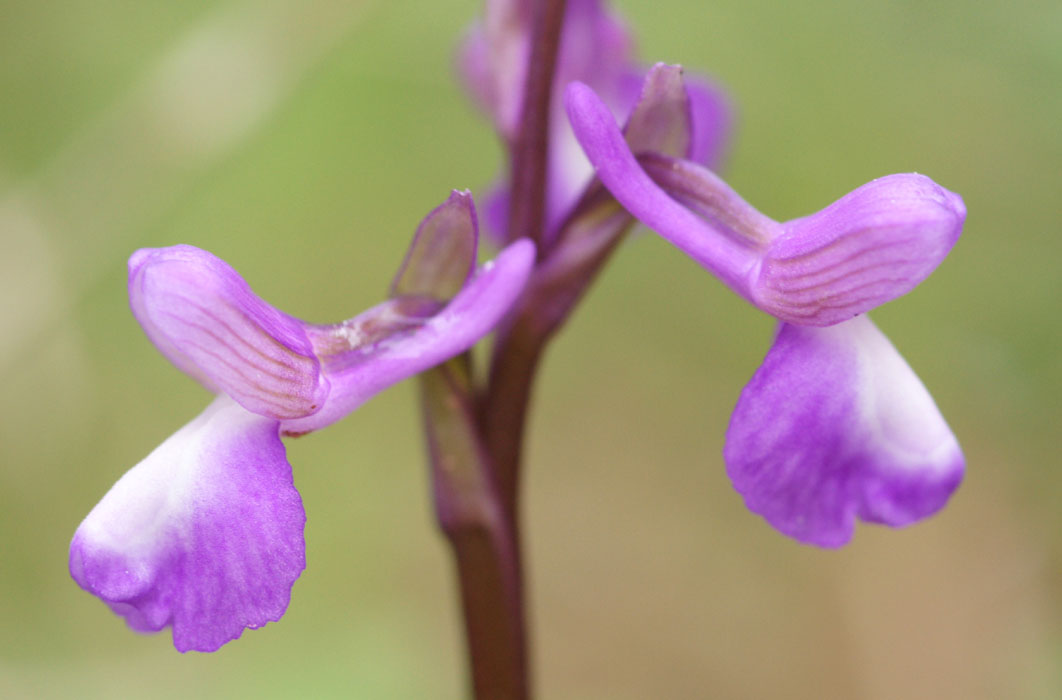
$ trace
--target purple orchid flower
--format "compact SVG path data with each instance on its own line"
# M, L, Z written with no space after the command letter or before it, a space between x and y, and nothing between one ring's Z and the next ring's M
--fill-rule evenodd
M534 246L525 240L515 242L475 273L477 223L470 195L456 192L422 222L406 262L395 281L394 298L344 323L323 326L305 323L266 304L228 264L207 252L187 245L137 251L128 262L131 309L153 343L172 363L218 395L206 410L124 475L82 522L71 543L69 567L78 585L102 599L137 631L158 631L170 625L177 650L213 651L250 629L281 618L288 604L292 586L305 566L303 531L305 516L280 437L318 430L347 415L380 390L466 351L493 328L519 296L533 264ZM424 275L447 265L464 265L464 283L447 300L420 295L409 271ZM462 235L466 244L458 252L431 250L433 265L414 262L439 239L454 240Z
M568 0L557 59L550 124L546 212L547 241L552 240L558 227L593 176L593 170L582 151L563 112L562 87L575 80L590 84L616 114L628 114L638 100L646 70L634 60L634 42L625 24L599 0ZM511 147L518 129L529 56L533 3L528 0L487 0L483 23L472 26L459 53L459 70L476 103L490 116L499 134ZM706 78L686 78L690 116L690 160L717 168L721 165L730 133L731 107L723 91ZM486 209L488 230L500 240L507 216L509 179L503 176L491 191Z
M588 85L573 83L566 91L566 105L575 134L604 185L628 211L701 264L748 301L784 322L763 364L742 393L730 424L724 455L729 475L748 506L780 531L805 543L839 547L851 538L855 519L901 527L941 509L961 480L964 463L958 444L926 390L886 338L862 314L911 290L936 268L959 238L966 213L962 198L918 174L891 175L866 184L816 214L781 224L756 211L712 172L685 160L631 150L608 108Z

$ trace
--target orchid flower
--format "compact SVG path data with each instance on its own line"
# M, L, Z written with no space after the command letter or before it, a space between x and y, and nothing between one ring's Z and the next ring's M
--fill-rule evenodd
M69 565L73 578L139 631L157 631L170 625L177 650L213 651L243 632L280 619L287 607L292 586L306 565L303 535L305 516L280 437L316 431L346 416L380 390L466 351L496 325L521 292L534 260L533 244L517 240L476 273L477 222L471 196L457 191L423 221L393 288L393 298L347 321L332 325L310 325L263 302L228 264L208 252L187 245L139 250L129 260L129 294L132 311L151 341L175 365L217 395L205 410L125 474L81 523L71 543ZM464 281L443 299L417 293L432 286L420 278L446 268L451 278L457 265ZM439 240L464 242L443 250Z
M616 114L628 114L638 99L646 69L635 62L633 38L624 23L599 0L568 0L558 53L550 118L545 240L550 241L594 173L576 140L563 111L563 86L575 80L590 84ZM480 107L489 115L502 139L511 146L519 130L524 86L528 69L534 3L529 0L487 0L484 21L471 27L460 50L458 65L466 86ZM722 91L707 79L687 77L686 88L689 96L690 140L688 159L717 168L722 162L730 130L730 104ZM489 232L500 238L508 211L508 178L504 177L492 189L486 209Z
M911 290L938 266L960 236L966 210L960 197L919 174L891 175L866 184L814 215L779 223L756 211L714 173L691 162L650 152L633 153L605 103L586 84L572 83L566 91L566 107L576 136L604 185L629 212L702 265L749 302L783 322L764 363L742 393L729 427L724 455L729 475L748 506L780 531L805 543L838 547L850 539L856 518L900 527L925 517L942 507L961 480L964 463L958 444L927 391L886 338L862 314Z

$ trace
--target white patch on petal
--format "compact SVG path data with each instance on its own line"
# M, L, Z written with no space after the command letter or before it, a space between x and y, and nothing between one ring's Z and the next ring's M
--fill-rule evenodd
M203 458L205 442L215 440L219 431L218 422L224 422L226 430L236 434L252 424L271 420L248 412L226 396L221 395L200 415L175 433L120 479L89 514L79 528L78 534L86 545L125 555L129 560L144 562L144 557L167 543L170 534L165 531L194 511L197 500L204 497L204 482L198 477L210 461Z
M863 427L868 433L867 439L877 443L877 450L889 455L888 464L902 470L915 470L935 474L954 468L955 459L959 451L958 443L925 386L882 332L864 315L822 330L839 341L849 343L855 349L858 368L857 394Z
M213 651L248 629L280 619L288 605L292 586L305 566L303 531L305 516L278 433L279 422L247 412L230 398L221 395L200 415L123 476L81 525L71 544L69 571L79 585L105 602L137 631L156 631L172 625L174 645L179 650Z

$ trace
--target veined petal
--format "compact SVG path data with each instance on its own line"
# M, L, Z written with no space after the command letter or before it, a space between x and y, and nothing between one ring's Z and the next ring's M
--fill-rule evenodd
M643 81L639 98L632 109L623 132L627 144L633 153L653 152L676 157L684 157L689 152L692 140L692 115L689 95L684 84L681 67L658 63L651 68Z
M303 532L305 516L278 433L278 422L250 413L225 396L219 396L203 413L164 442L114 485L80 525L71 543L69 563L71 575L82 588L102 599L137 631L157 631L171 624L174 644L179 651L212 651L240 635L245 628L255 628L280 619L287 607L293 583L305 567Z
M469 192L455 190L445 202L428 214L419 226L402 265L391 285L391 296L417 296L443 301L449 300L461 290L475 268L478 240L478 224L473 200Z
M358 323L314 328L314 345L322 348L323 370L331 383L331 392L321 410L314 415L281 422L281 432L286 435L297 435L317 430L342 418L381 390L466 351L492 330L514 303L525 286L535 258L535 247L529 240L521 239L508 246L493 261L486 264L444 308L429 316L412 316L405 328L393 324L394 331L367 341ZM337 342L345 342L349 350L335 351ZM385 308L394 308L394 302L387 302ZM370 310L361 316L372 316L375 310Z
M303 323L275 309L257 296L231 266L209 252L185 244L167 248L138 250L129 260L129 293L131 309L150 340L179 368L213 390L227 393L248 410L278 420L311 414L321 406L328 391Z
M962 198L919 174L898 174L880 178L858 188L818 213L780 225L754 209L714 173L689 161L650 151L636 159L601 100L585 85L574 83L567 90L566 103L575 133L603 184L630 213L675 245L756 306L783 321L799 325L826 326L845 321L911 291L941 263L960 236L966 213Z
M939 511L962 480L964 462L961 450L927 390L889 341L865 315L826 329L783 324L764 362L743 391L730 422L724 453L728 474L750 508L783 533L805 543L834 548L845 544L852 535L855 519L901 527Z
M785 223L781 235L771 241L753 287L756 304L779 319L803 325L825 326L844 321L909 292L922 281L942 262L960 236L967 211L961 198L920 174L898 174L879 178L855 190L813 215Z
M689 72L682 66L659 63L649 69L650 73L656 66L665 66L681 71L683 84L689 103L689 118L691 125L691 138L687 150L677 156L718 171L724 163L727 154L733 123L733 106L725 90L708 77ZM648 74L644 67L640 66L629 71L622 80L619 114L629 114L644 92ZM632 146L632 150L639 151Z

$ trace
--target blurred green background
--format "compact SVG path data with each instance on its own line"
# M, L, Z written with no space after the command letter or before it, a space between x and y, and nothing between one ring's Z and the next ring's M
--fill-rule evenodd
M644 60L676 62L714 75L732 92L739 127L726 178L753 204L779 220L810 213L874 176L917 169L964 196L970 212L963 238L943 266L914 293L875 312L874 317L931 389L967 452L968 478L950 506L934 519L901 532L863 526L847 549L830 553L796 545L747 512L725 477L720 455L729 410L768 346L772 325L654 235L637 236L624 247L548 357L537 393L529 449L526 516L537 687L542 698L631 700L649 698L1062 698L1062 476L1058 449L1062 371L1060 186L1062 171L1062 8L1056 0L915 2L621 1ZM127 311L124 261L136 247L188 243L208 248L233 264L265 299L309 321L335 322L379 301L419 219L455 188L484 189L501 158L494 136L451 79L453 46L480 6L475 0L186 0L7 1L0 5L0 547L0 697L289 697L460 698L465 694L461 633L447 552L433 529L413 385L401 384L328 431L287 443L306 509L308 562L285 618L210 655L174 652L168 634L140 637L68 579L66 546L77 524L119 476L206 404L208 395L155 351Z

